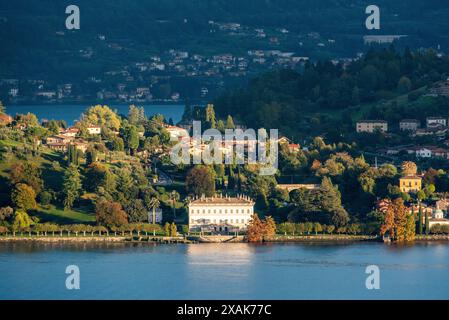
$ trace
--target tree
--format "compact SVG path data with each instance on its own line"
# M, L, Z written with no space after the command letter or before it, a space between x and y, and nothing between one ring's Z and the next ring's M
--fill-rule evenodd
M152 209L152 223L153 225L156 224L156 209L159 208L160 204L160 202L157 197L152 197L149 202L148 206Z
M316 221L313 225L313 229L315 233L315 235L316 235L324 230L323 229L323 228L321 224L317 222Z
M0 221L5 221L12 217L14 213L14 212L13 208L9 207L2 207L4 208L0 208Z
M225 122L224 124L223 120L219 119L221 120L218 120L217 125L217 130L218 130L222 133L226 132L225 131Z
M415 219L413 215L414 214L408 214L407 217L406 228L405 237L405 241L414 241L415 237L416 227Z
M413 214L407 214L407 209L404 204L403 200L400 197L392 201L388 200L384 201L385 206L379 209L384 215L384 221L380 229L380 234L384 235L388 233L390 237L393 241L401 242L406 241L413 241L415 236L415 223Z
M12 225L12 229L15 231L23 231L31 226L32 222L31 218L30 218L26 212L21 210L17 210L15 213Z
M125 212L126 210L128 216L131 223L142 222L146 221L148 218L148 212L144 205L143 200L139 199L134 199L133 201L129 201L131 202L125 206Z
M411 90L412 86L411 80L408 77L404 76L400 78L400 79L398 82L398 86L397 86L399 93L403 94L408 92Z
M84 113L82 118L81 123L84 126L94 125L103 126L114 131L118 131L121 125L121 121L118 115L114 112L107 106L96 105L96 106L91 107Z
M216 118L215 114L214 107L212 104L208 104L206 107L205 111L206 115L206 121L211 129L216 127Z
M401 165L401 172L403 176L409 176L416 175L417 173L417 166L414 162L410 161L404 161Z
M275 221L271 216L267 216L265 219L264 224L264 238L267 239L273 238L276 234L276 225Z
M170 223L166 222L164 227L164 231L166 236L169 237L171 233L171 228Z
M345 209L341 208L337 208L332 212L332 216L331 218L332 222L336 228L343 227L347 225L350 219L348 214Z
M424 191L427 197L429 198L431 197L434 192L435 194L436 189L434 184L429 184L425 187Z
M79 165L79 161L81 156L81 151L77 149L76 145L70 144L68 147L67 159L67 163L70 167L71 164L78 165Z
M177 235L177 227L175 223L173 222L170 226L170 236L172 237L176 237Z
M126 147L129 150L130 154L134 154L135 150L139 147L139 136L138 131L136 126L130 125L125 127L122 131L122 136L124 140Z
M200 196L204 195L211 198L215 193L215 175L213 169L207 166L203 165L197 165L190 170L187 175L186 180L186 188L188 193L193 195Z
M40 193L43 187L43 181L41 177L41 171L38 166L31 162L16 162L11 167L9 178L12 184L14 185L19 183L23 183L28 185L32 187L36 193L36 194Z
M111 194L116 190L116 181L115 176L109 169L109 168L102 164L96 162L89 165L85 173L85 179L84 181L85 189L92 192L98 192L99 188L103 188L107 192Z
M425 234L428 235L429 235L430 231L430 226L428 212L425 212Z
M134 125L139 125L144 123L146 119L144 107L139 108L134 105L130 105L132 106L129 106L128 119L129 123L133 124Z
M313 223L311 222L307 222L303 225L305 226L305 230L307 233L307 235L311 235L310 234L313 230Z
M63 202L65 210L70 210L73 206L74 202L78 200L80 196L82 188L81 178L80 174L76 165L71 164L64 174L63 183L63 190L64 198Z
M5 108L1 100L0 103L0 114L4 114L5 112Z
M11 198L13 203L15 207L19 210L27 211L31 209L35 209L37 205L36 202L36 194L34 190L29 186L25 184L21 183L20 183L15 186L15 187L12 193Z
M97 223L101 226L111 227L114 226L118 227L123 226L128 224L128 218L126 212L122 208L121 204L116 202L110 202L103 199L96 202L96 206L95 204L96 218Z
M98 159L97 150L91 146L90 145L86 151L86 165L88 166L97 161Z
M424 190L419 190L417 194L417 198L420 202L428 198L427 197L427 196Z
M257 214L253 214L253 215L248 225L247 230L247 237L249 242L262 242L264 237L265 227L263 223L260 219Z
M180 197L179 193L175 190L173 190L170 194L170 198L172 202L173 214L173 218L176 219L176 202L179 201Z
M418 234L422 235L423 233L423 214L421 204L419 205L418 218Z
M226 125L226 129L235 129L235 125L233 119L231 115L229 115L227 116Z

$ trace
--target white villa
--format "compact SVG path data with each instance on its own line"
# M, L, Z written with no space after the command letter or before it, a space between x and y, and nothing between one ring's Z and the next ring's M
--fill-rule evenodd
M187 130L183 128L175 126L167 125L165 127L169 134L170 134L170 138L173 140L174 139L178 139L186 137L189 137L189 134Z
M241 195L237 197L220 196L218 197L203 197L192 200L188 205L189 223L189 231L202 231L220 233L225 233L245 230L249 223L254 212L254 201L248 197Z
M91 126L87 127L87 130L90 135L97 135L101 134L101 127L99 126Z
M433 225L449 225L449 220L444 218L444 214L443 210L440 209L438 205L437 205L436 209L433 211L433 215L432 218L429 219L429 226L431 229Z

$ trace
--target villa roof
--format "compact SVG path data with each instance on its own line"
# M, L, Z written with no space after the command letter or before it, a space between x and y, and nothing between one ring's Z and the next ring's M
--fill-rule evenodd
M384 124L388 123L387 121L383 120L359 120L358 123L386 123Z
M422 179L422 176L415 175L411 175L409 176L405 176L400 178L401 180L404 179Z
M244 196L240 196L238 197L203 197L193 200L188 204L191 205L242 205L254 205L254 204L253 200L248 197Z

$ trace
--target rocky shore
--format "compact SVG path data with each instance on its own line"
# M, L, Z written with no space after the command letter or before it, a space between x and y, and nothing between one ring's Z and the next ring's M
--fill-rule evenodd
M415 240L416 241L449 241L449 235L416 235Z
M268 242L323 242L330 241L328 242L337 241L348 241L346 242L355 241L378 241L378 236L362 235L303 235L301 236L276 236L275 238L265 241Z
M126 241L126 237L95 237L88 236L84 237L78 236L80 237L74 237L76 236L71 237L45 236L39 237L33 236L31 237L7 236L5 237L0 237L0 243L5 242L34 242L57 243L65 243L74 242L81 243L85 242L89 243L108 242L122 242Z

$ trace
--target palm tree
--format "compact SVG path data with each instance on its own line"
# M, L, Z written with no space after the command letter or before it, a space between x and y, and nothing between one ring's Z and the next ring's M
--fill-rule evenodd
M173 190L170 194L170 199L172 200L173 214L174 220L176 220L176 203L180 198L180 197L179 193L175 190Z
M152 220L153 224L156 224L156 208L159 208L160 204L160 202L156 197L152 197L149 203L149 207L152 208ZM149 222L150 224L150 221Z

